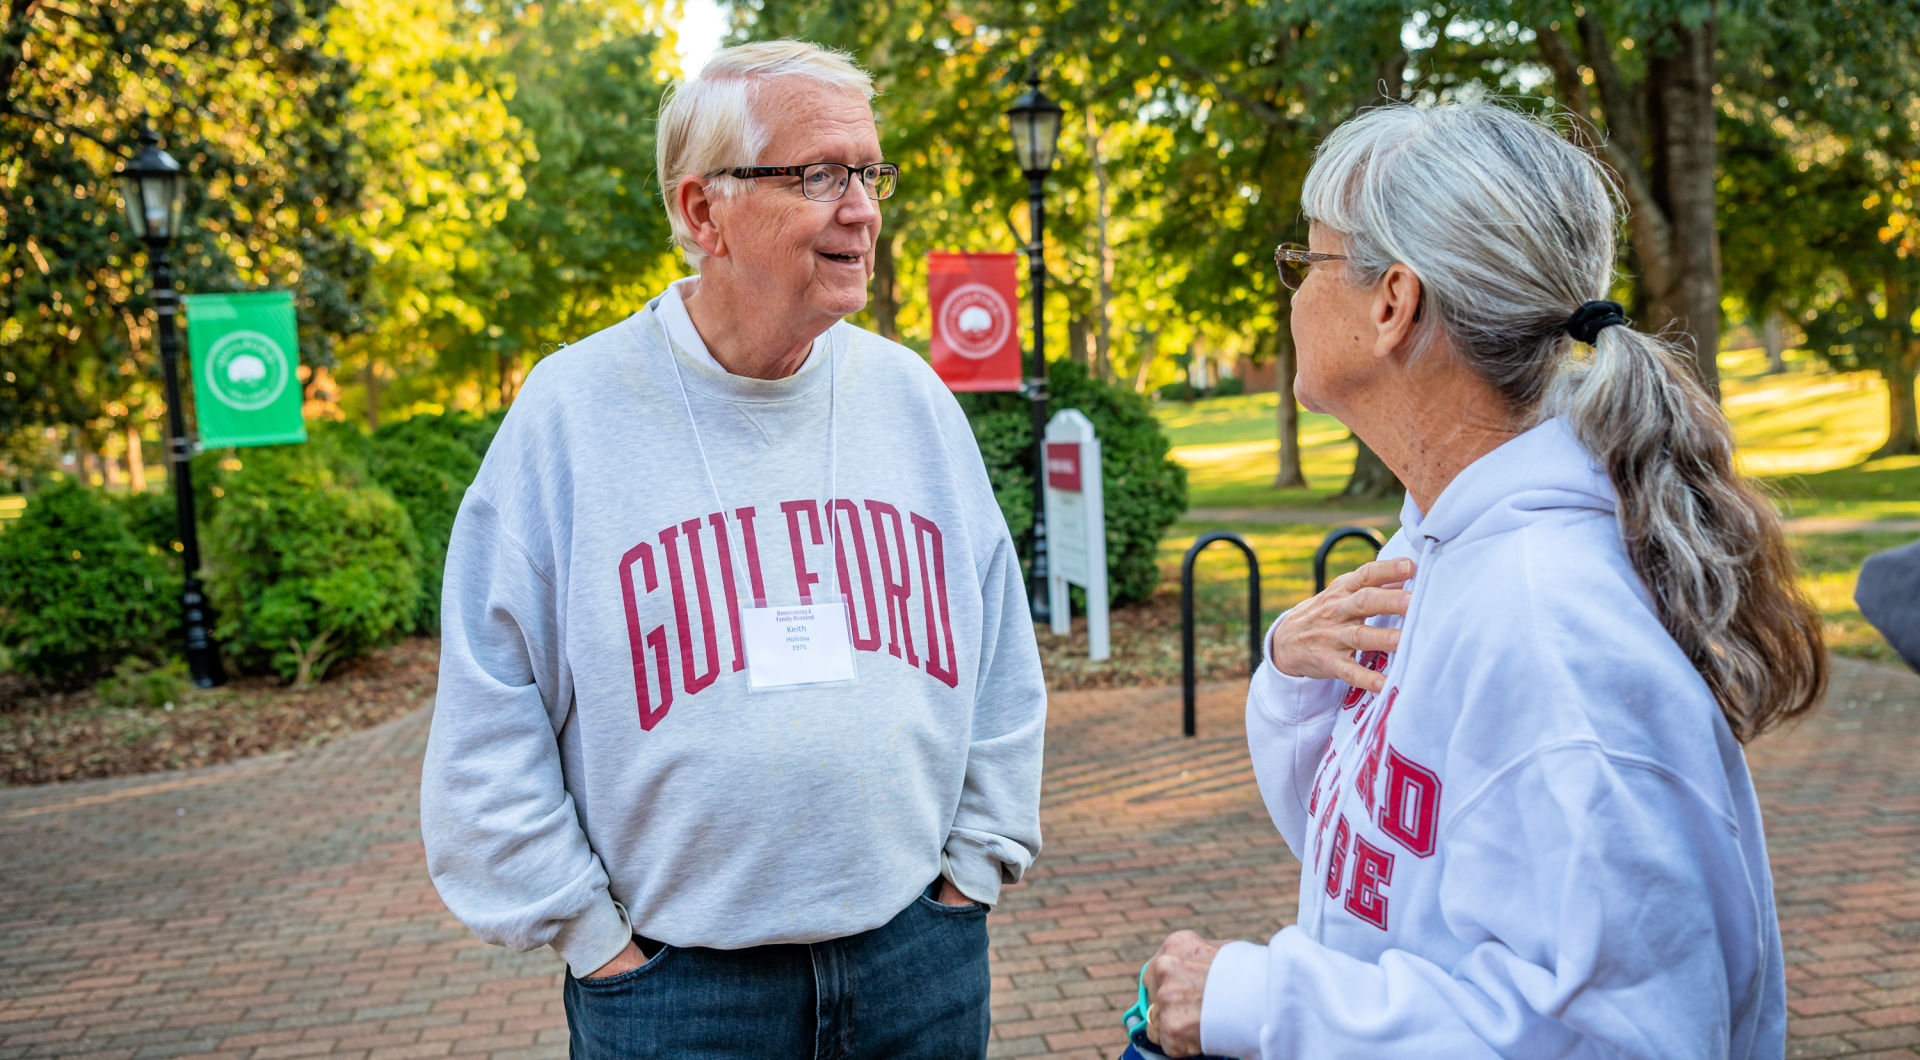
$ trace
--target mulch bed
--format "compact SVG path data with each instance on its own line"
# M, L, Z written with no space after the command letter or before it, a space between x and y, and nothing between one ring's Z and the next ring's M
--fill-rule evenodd
M191 690L169 710L108 708L90 691L36 694L15 674L0 679L0 780L15 785L129 775L212 764L263 753L305 747L406 715L429 702L435 687L439 645L438 638L415 638L335 667L325 681L301 691L285 687L270 677L237 677L218 690Z
M436 685L439 639L415 638L335 667L322 683L299 691L268 677L237 677L218 690L190 690L169 710L108 708L91 689L65 693L36 691L17 674L0 674L0 781L12 786L122 776L214 764L252 755L301 748L403 716L431 702ZM1037 631L1049 687L1055 691L1176 684L1181 680L1179 595L1176 587L1165 584L1150 601L1111 612L1112 659L1102 663L1088 661L1084 616L1076 615L1072 634L1057 637L1041 627ZM1231 618L1202 606L1195 631L1198 681L1245 679L1248 656L1244 614L1234 610Z

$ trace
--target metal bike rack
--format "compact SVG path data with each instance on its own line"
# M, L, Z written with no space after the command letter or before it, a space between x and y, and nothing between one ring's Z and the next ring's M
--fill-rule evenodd
M1219 541L1228 541L1236 545L1245 556L1249 565L1248 580L1250 675L1256 670L1262 659L1261 643L1263 631L1261 620L1259 564L1253 548L1240 535L1225 531L1212 531L1200 535L1186 552L1182 566L1182 595L1181 599L1183 670L1183 733L1190 738L1196 734L1195 645L1193 602L1194 596L1194 565L1199 554L1208 546Z
M1362 538L1372 544L1375 556L1384 548L1385 542L1378 532L1368 527L1356 526L1345 526L1330 532L1317 549L1313 559L1314 585L1316 594L1326 589L1326 570L1327 560L1334 547L1342 541L1351 538Z

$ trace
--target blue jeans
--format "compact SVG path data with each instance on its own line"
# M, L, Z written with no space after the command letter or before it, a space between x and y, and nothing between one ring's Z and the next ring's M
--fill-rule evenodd
M986 906L945 906L933 900L931 887L884 926L861 934L805 945L771 945L739 950L677 948L637 938L648 959L641 967L613 976L585 981L568 974L563 993L573 1060L621 1060L658 1057L691 1060L863 1060L867 1058L954 1060L985 1057L989 1026Z

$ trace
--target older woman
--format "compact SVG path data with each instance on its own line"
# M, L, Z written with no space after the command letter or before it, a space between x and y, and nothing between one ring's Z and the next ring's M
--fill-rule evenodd
M669 98L659 120L659 175L675 239L696 269L627 319L542 361L530 375L462 506L448 555L439 695L421 783L428 866L447 905L483 938L519 950L550 946L569 966L564 997L574 1057L983 1057L988 1029L987 908L1036 855L1044 688L1016 554L964 415L923 359L842 320L865 305L881 211L899 176L881 154L867 77L843 55L790 41L726 49Z
M1291 287L1301 402L1346 422L1408 485L1400 530L1380 558L1287 613L1274 627L1246 709L1255 773L1272 818L1302 865L1298 920L1263 945L1172 935L1145 969L1153 1036L1174 1057L1205 1052L1243 1057L1779 1057L1784 1051L1784 970L1760 815L1740 743L1815 704L1826 680L1819 617L1794 588L1792 560L1773 509L1734 473L1729 425L1671 345L1635 329L1611 301L1617 218L1604 172L1590 156L1540 123L1496 105L1374 109L1336 130L1321 148L1302 193L1312 244L1277 255Z

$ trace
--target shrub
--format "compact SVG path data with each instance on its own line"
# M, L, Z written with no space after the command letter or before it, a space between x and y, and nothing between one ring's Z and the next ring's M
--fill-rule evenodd
M0 534L0 640L9 646L16 668L71 688L96 678L110 664L130 655L157 656L177 614L180 571L158 547L136 540L121 509L103 495L71 480L51 486L31 499L21 517Z
M372 436L370 466L374 479L406 509L418 541L420 594L408 624L409 632L437 635L439 628L441 585L452 526L466 489L478 473L481 457L475 453L476 418L463 416L420 416L378 429ZM494 431L486 429L478 448L483 452Z
M1243 379L1231 375L1215 378L1213 385L1203 390L1196 389L1183 380L1159 386L1154 392L1155 399L1164 402L1189 402L1200 399L1241 395L1245 393L1245 384Z
M1070 361L1049 364L1049 413L1075 407L1090 419L1101 442L1110 595L1115 605L1150 598L1159 579L1158 545L1167 528L1185 512L1187 500L1186 471L1167 456L1170 445L1154 419L1147 401L1129 388L1092 379L1085 368ZM1032 418L1026 399L1015 393L965 394L959 397L971 420L998 502L1025 559L1032 522Z
M113 502L120 511L134 540L144 545L152 545L165 555L176 557L179 538L175 498L170 486L164 490L133 493L113 497ZM196 517L203 520L207 513L203 510L197 510Z
M184 699L190 687L188 670L183 660L170 660L158 667L136 657L129 657L113 670L113 674L96 685L96 691L103 705L117 709L170 709Z
M218 634L225 649L241 669L270 670L298 684L318 679L332 662L353 657L401 636L419 601L418 544L406 510L344 455L351 440L317 437L319 443L248 450L239 469L226 474L223 496L205 534L209 594L219 614Z

